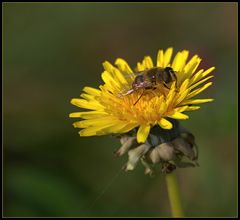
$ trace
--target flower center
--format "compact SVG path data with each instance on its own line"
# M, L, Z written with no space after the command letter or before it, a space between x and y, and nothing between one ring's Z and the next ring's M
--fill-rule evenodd
M166 103L167 96L170 90L163 85L159 84L155 89L145 89L143 88L135 91L130 94L126 95L112 94L108 91L104 91L103 95L101 99L101 103L106 107L105 111L123 121L136 123L141 124L148 124L155 125L161 118L165 116L167 112L172 110L171 106L167 106Z

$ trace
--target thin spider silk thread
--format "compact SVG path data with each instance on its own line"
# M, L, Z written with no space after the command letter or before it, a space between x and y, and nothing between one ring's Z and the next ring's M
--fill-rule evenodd
M90 203L88 210L91 211L95 205L96 203L106 192L116 180L123 171L122 168L122 166L119 171L115 174L111 180L99 194L96 198L92 203Z

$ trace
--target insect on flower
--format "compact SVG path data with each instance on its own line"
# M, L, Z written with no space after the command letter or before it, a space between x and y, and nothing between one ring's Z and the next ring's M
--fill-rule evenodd
M179 124L179 120L185 120L190 117L184 112L199 110L198 104L214 101L211 99L195 99L195 96L207 89L213 83L208 81L214 76L209 74L216 68L214 67L197 70L201 61L199 56L195 55L188 61L189 51L185 50L179 51L172 60L173 48L168 48L165 52L161 49L158 52L155 64L150 56L145 56L142 62L137 62L134 72L125 60L121 58L117 58L114 65L107 61L103 63L104 70L101 75L103 82L98 88L88 87L84 87L80 98L72 98L71 103L82 109L86 109L89 111L84 111L74 112L69 115L72 118L80 118L80 120L73 123L73 127L80 128L79 136L90 136L112 134L119 136L122 146L114 153L118 157L128 152L128 161L124 167L124 171L133 170L140 160L146 169L145 172L149 174L153 173L155 164L161 164L161 172L165 173L169 173L178 167L193 167L198 166L198 146L196 145L194 135Z
M165 130L169 130L174 129L174 123L169 119L184 120L190 118L185 112L198 110L200 108L199 104L213 101L213 99L195 99L195 96L207 89L213 83L208 81L214 76L210 74L216 67L212 67L207 69L198 69L201 59L197 54L188 60L189 55L189 51L185 50L179 51L173 58L173 48L169 48L165 51L161 50L158 51L155 63L150 56L145 56L142 62L137 62L134 72L125 60L121 58L117 58L114 65L107 61L103 62L103 71L101 75L103 82L96 88L87 86L83 88L83 93L78 97L71 99L72 104L82 109L69 115L72 118L78 118L80 119L72 124L76 128L80 128L79 136L88 136L114 134L124 134L136 129L136 138L138 143L145 143L152 129L157 126Z
M132 88L128 90L125 94L121 95L124 96L132 94L132 93L137 91L142 90L142 93L134 104L135 106L137 103L143 95L146 90L155 90L159 84L161 84L168 89L169 89L168 84L174 81L178 82L177 81L177 78L175 73L173 69L170 67L162 68L158 67L154 67L154 68L143 70L145 71L134 73L137 75L136 76L132 84Z

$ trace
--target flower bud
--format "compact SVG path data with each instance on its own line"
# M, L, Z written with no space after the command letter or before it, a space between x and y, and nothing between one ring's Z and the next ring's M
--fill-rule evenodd
M179 168L193 167L198 166L197 160L198 156L198 152L197 147L195 143L195 139L193 134L192 134L184 128L180 126L176 120L172 120L173 125L174 123L174 128L169 131L167 131L157 127L152 128L148 137L145 143L139 145L137 142L136 133L133 132L122 135L120 141L122 145L115 153L117 156L121 156L128 151L128 161L123 168L125 171L134 170L138 162L141 161L145 168L145 174L153 175L156 166L160 165L162 173L170 173L178 167Z

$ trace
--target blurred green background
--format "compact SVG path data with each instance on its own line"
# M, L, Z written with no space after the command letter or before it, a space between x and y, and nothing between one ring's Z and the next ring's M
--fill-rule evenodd
M101 63L106 60L112 62L119 57L126 59L132 67L145 55L156 57L158 49L165 49L170 46L174 46L174 51L185 49L191 50L190 57L196 53L203 59L201 66L207 68L216 65L214 85L198 97L215 98L213 103L203 105L199 111L190 113L191 119L182 123L195 134L200 150L199 168L178 169L178 174L185 215L189 217L200 216L208 217L237 216L237 3L231 3L70 3L3 3L3 132L4 198L4 216L50 216L54 217L81 216L147 216L151 217L170 216L170 211L165 182L162 175L153 178L143 175L144 168L139 164L134 172L126 173L120 172L119 177L114 177L127 160L127 156L120 158L114 158L113 151L120 145L118 140L109 136L80 138L77 130L72 127L73 119L68 118L68 114L79 109L70 104L70 99L78 96L85 85L96 87L102 83L100 74L103 69ZM104 194L95 202L96 198L110 184Z

